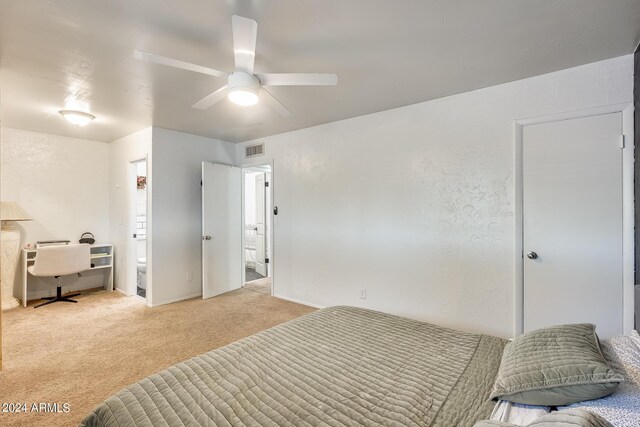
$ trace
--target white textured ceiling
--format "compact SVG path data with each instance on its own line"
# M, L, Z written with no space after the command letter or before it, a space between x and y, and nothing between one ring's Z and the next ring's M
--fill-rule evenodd
M388 109L631 53L640 39L640 0L321 0L0 0L1 125L108 142L151 125L234 142L252 139ZM274 87L271 92L294 113L284 119L263 105L245 108L236 106L226 100L205 111L193 110L190 105L226 83L216 78L134 60L131 51L140 49L226 71L233 70L231 19L233 13L249 17L259 22L255 72L336 72L340 78L337 87ZM57 113L69 96L88 103L97 120L86 128L71 127Z

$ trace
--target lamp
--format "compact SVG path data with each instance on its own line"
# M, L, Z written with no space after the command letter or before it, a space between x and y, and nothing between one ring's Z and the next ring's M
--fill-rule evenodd
M60 110L59 113L70 123L76 126L85 126L95 119L95 116L89 113L83 111L73 110Z
M16 202L10 201L0 201L0 218L1 222L0 233L0 262L1 274L0 278L1 286L1 297L2 304L1 308L3 311L17 307L20 303L13 295L14 281L19 255L20 245L21 241L19 229L8 223L12 221L27 221L32 219L28 215Z

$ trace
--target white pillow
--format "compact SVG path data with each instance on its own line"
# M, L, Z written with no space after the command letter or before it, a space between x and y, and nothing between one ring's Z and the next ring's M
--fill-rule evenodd
M495 421L499 421L509 423L518 426L524 426L528 425L534 421L550 412L551 408L548 406L543 406L520 404L502 400L499 400L496 405L491 415L490 420Z

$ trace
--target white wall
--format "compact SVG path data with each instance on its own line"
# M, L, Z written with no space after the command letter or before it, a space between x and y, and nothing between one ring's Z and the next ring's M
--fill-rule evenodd
M152 189L153 235L153 267L147 265L147 273L152 268L153 277L151 302L154 306L201 295L201 234L201 162L208 161L230 164L235 164L235 144L159 128L153 128L153 185Z
M109 174L109 147L107 143L7 128L2 128L1 159L1 190L3 200L16 200L34 220L27 222L16 223L22 230L22 242L34 244L36 240L66 239L77 242L83 232L90 231L95 235L98 242L107 242L109 238L109 202L108 198ZM64 291L102 286L103 275L92 272L79 279L68 277L63 278ZM55 279L29 278L29 299L55 294ZM20 269L16 276L15 296L21 297Z
M151 155L152 141L152 128L148 128L109 143L109 196L110 212L109 221L110 239L115 249L115 273L114 280L116 288L127 294L132 295L136 293L135 281L128 281L129 273L128 268L130 235L129 222L130 213L129 208L129 200L131 192L129 186L129 168L130 162L148 157L147 172L147 190L152 197L152 159ZM147 226L148 242L151 242L152 222L152 208L148 205L147 214ZM150 255L151 251L150 244L147 254L148 261L147 272L147 284L153 281L149 266L152 261ZM147 286L148 294L154 291Z
M274 202L280 212L275 221L274 256L274 293L278 296L324 306L343 304L363 306L465 330L482 332L507 337L514 333L514 120L611 104L632 102L633 59L632 55L383 112L260 139L266 143L265 162L272 157ZM244 144L237 144L237 159L244 159ZM359 299L361 288L367 288L367 300Z

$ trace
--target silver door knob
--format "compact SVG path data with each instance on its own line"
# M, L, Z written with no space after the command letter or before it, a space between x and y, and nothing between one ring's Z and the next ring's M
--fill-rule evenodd
M203 239L206 240L211 240L212 238L211 236L207 235L208 236L204 236Z
M537 253L532 251L527 253L527 257L530 259L537 259L538 257Z

